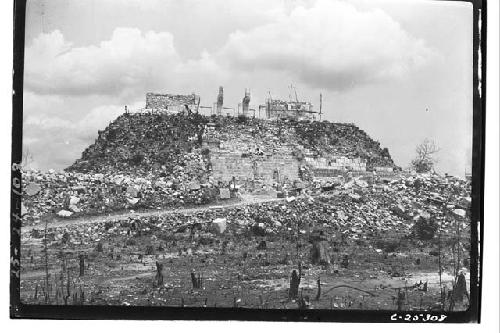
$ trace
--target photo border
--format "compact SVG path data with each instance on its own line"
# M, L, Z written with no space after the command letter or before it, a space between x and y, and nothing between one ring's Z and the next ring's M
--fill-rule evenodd
M76 306L40 305L23 304L20 300L21 220L21 172L23 123L23 95L26 0L14 0L13 92L11 172L10 257L10 317L14 319L30 318L51 319L91 319L174 320L219 320L264 321L329 322L406 322L401 320L396 321L390 320L396 311L364 310L324 310L320 309L300 310L229 308L193 308L142 306L96 306L92 305ZM434 0L439 1L467 2L473 5L473 134L471 214L470 306L467 311L449 312L404 311L397 315L447 315L445 323L480 323L481 303L481 279L483 270L484 208L484 191L486 76L486 0Z

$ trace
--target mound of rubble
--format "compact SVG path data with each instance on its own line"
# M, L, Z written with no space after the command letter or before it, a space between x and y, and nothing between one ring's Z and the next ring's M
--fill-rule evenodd
M97 173L107 173L112 174L117 172L137 176L149 176L153 174L162 177L168 177L182 182L189 180L197 179L203 182L206 177L206 159L197 148L201 147L204 125L208 120L204 117L196 114L190 115L160 113L156 114L126 114L120 116L103 131L99 131L96 141L82 153L82 157L65 170L70 172Z
M383 249L384 243L393 242L399 247L403 238L417 240L413 232L413 227L420 218L439 222L441 230L441 241L454 240L458 224L463 232L462 244L466 247L469 241L470 225L470 184L459 179L432 175L413 175L396 179L388 183L367 185L354 181L343 184L336 192L321 193L312 191L299 197L291 197L278 201L252 204L244 206L208 209L185 213L175 213L137 217L131 216L106 220L92 225L77 224L64 227L64 233L69 235L70 242L77 244L87 244L95 241L109 239L119 235L153 234L158 241L164 237L169 238L176 234L188 233L201 244L214 241L217 235L283 237L287 235L292 239L298 235L310 240L319 229L329 240L329 251L337 252L336 247L346 242L372 247L374 251L392 252L397 249ZM63 234L59 229L55 234L54 241L60 241ZM30 237L38 237L35 229Z
M223 148L241 154L273 155L294 153L298 160L303 155L319 156L330 155L353 159L357 158L365 160L368 172L375 167L395 167L387 148L382 149L379 143L373 140L363 131L351 124L341 124L325 122L293 121L289 120L273 121L249 118L219 117L208 117L196 114L137 113L121 115L104 130L100 131L95 142L83 152L82 157L65 170L81 172L122 172L144 175L150 172L172 174L176 177L181 176L185 179L197 178L201 180L206 179L209 175L210 152Z
M50 171L46 173L31 170L23 171L23 199L22 212L24 225L36 224L44 217L56 215L60 217L76 217L84 215L95 215L130 209L158 209L167 207L171 208L205 204L214 201L219 192L212 184L201 184L195 181L183 183L172 181L172 178L153 176L142 177L117 173L79 173Z
M381 185L374 184L375 168L396 168L387 150L354 125L320 122L281 120L273 121L242 117L203 116L198 114L163 113L127 113L120 116L105 129L99 132L96 141L84 151L81 158L63 172L53 172L23 171L23 209L25 224L36 224L44 217L56 214L61 217L102 214L131 209L153 209L174 208L206 204L221 199L227 199L248 192L264 190L268 193L279 193L283 196L293 196L297 192L312 194L343 186L347 189L357 187L379 190ZM336 168L337 162L331 156L341 156L348 169L334 179L315 177L315 166ZM361 178L351 172L364 167ZM390 180L400 173L393 173Z
M294 127L296 134L299 138L299 142L305 147L312 150L318 155L322 155L326 153L352 159L359 158L365 160L369 171L377 167L396 167L387 148L382 148L379 142L370 138L367 133L352 124L348 124L324 122L307 122L305 123L295 123Z

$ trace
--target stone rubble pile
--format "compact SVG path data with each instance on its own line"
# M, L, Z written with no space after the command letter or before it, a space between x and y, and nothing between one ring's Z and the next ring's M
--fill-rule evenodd
M151 233L157 237L156 231L170 235L187 232L193 234L194 239L219 235L243 235L289 237L293 239L298 234L306 237L320 230L327 236L331 244L346 242L358 242L372 246L375 240L399 239L412 236L412 227L419 218L441 221L443 238L454 236L458 222L465 235L470 231L469 213L470 203L470 184L457 178L432 175L414 175L393 180L381 186L375 182L369 183L356 178L346 189L347 181L337 190L313 196L306 194L284 200L232 207L202 210L190 213L174 213L158 216L129 217L88 225L68 225L65 230L77 244L86 243L119 235L133 236L137 233ZM382 251L374 246L374 251ZM63 234L60 229L56 234Z
M285 120L271 121L252 118L238 118L218 116L208 117L196 114L148 113L122 114L104 130L99 132L95 143L84 151L81 158L65 170L72 172L112 174L116 172L134 177L149 177L154 174L188 183L195 179L202 183L223 181L227 182L235 176L239 182L254 181L250 187L255 190L269 188L270 180L279 178L280 182L299 178L309 180L315 174L313 170L308 170L307 156L309 160L326 156L338 156L355 161L367 161L357 164L364 165L369 169L384 167L393 168L394 164L387 150L383 149L364 132L353 125L324 122L314 122ZM279 170L280 175L274 175L275 170Z
M304 219L314 221L316 200L310 198L331 191L338 191L346 201L326 210L334 209L326 220L344 221L345 216L357 232L367 226L397 225L431 216L444 219L445 213L459 219L467 219L468 212L470 185L459 179L434 175L414 175L398 172L385 173L379 170L395 167L387 150L354 125L323 122L293 121L289 120L269 121L251 118L237 118L217 116L207 117L196 114L183 115L162 113L146 114L122 114L99 134L94 144L84 151L81 158L63 172L41 172L28 170L23 172L23 210L25 224L36 224L44 217L56 214L61 217L100 214L128 209L180 207L210 203L219 197L229 198L228 187L244 192L245 188L228 180L213 179L212 168L217 158L236 153L241 157L286 156L295 158L299 164L286 163L287 159L276 160L275 164L285 165L277 180L267 169L267 179L256 178L246 182L249 188L264 188L278 191L278 197L299 195L297 200L287 201L286 206L303 205L301 214L310 214ZM378 171L359 174L351 172L333 178L315 178L310 166L303 162L305 156L321 156L325 154L339 154L352 159L365 159L368 167ZM274 218L273 207L261 206L249 206L263 216ZM289 171L289 181L284 183L286 167L297 168L296 177ZM249 172L255 176L261 171L257 167L249 166ZM275 220L283 226L288 223L276 216ZM280 216L289 212L278 211ZM300 196L310 196L306 201Z
M108 213L127 209L150 208L170 208L204 204L214 201L219 192L217 188L209 183L201 183L197 180L187 180L182 171L176 168L173 175L163 176L149 174L144 177L140 177L117 173L108 174L98 173L87 174L83 173L61 172L52 171L45 173L32 170L23 171L23 225L37 224L45 217L49 217L55 214L60 217L72 217Z
M299 124L294 127L297 134L300 138L302 145L306 146L318 152L326 152L332 155L341 156L351 159L361 158L367 162L368 171L376 167L393 167L395 166L387 148L381 148L380 143L372 139L362 130L352 124L321 122L308 122Z
M353 125L340 123L297 121L290 120L270 121L248 118L243 122L239 122L229 117L212 117L213 130L206 131L205 135L221 143L221 149L234 150L234 147L242 147L242 153L253 154L278 154L297 153L320 156L327 154L353 159L365 159L370 169L384 167L396 167L387 149L382 149L379 142L372 140L364 131Z
M152 173L169 175L173 174L174 179L181 173L186 178L197 179L203 182L207 176L207 156L202 155L200 150L204 125L209 120L205 117L194 114L187 116L179 114L167 114L163 113L151 114L122 114L104 130L99 132L96 141L83 152L82 157L65 170L70 172L101 173L112 174L118 172L138 176L146 176Z

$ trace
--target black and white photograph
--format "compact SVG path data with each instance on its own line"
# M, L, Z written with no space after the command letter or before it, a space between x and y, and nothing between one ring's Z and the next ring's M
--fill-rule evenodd
M31 0L15 2L23 28L15 33L14 54L19 55L13 118L13 176L11 283L11 316L40 318L217 319L292 321L479 322L481 294L484 139L484 65L482 1L382 0Z

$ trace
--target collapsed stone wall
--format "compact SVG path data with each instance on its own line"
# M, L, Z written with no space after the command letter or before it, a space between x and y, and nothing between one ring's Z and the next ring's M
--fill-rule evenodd
M35 173L24 178L41 186L39 192L28 197L25 207L36 221L38 213L67 208L75 214L96 214L134 207L167 207L202 204L214 201L222 189L226 190L234 176L239 182L249 184L248 189L266 189L277 183L285 185L298 179L309 181L309 174L317 177L328 176L331 170L318 168L311 173L306 158L311 157L324 164L328 156L340 156L354 163L366 160L366 169L375 168L380 172L390 172L395 166L387 149L383 149L365 133L353 125L312 122L275 121L217 116L207 117L196 114L171 114L163 112L155 113L123 114L98 134L95 142L86 149L75 163L65 170L70 173L54 174L48 176ZM128 187L140 186L136 194ZM77 205L71 205L71 201L78 201Z
M133 176L153 177L161 176L180 185L197 179L200 183L230 181L234 177L240 181L260 181L265 185L296 179L310 180L309 175L313 177L336 177L336 170L354 172L369 172L374 170L388 172L395 166L387 149L383 149L363 131L353 125L321 122L273 121L259 119L216 116L207 117L196 114L145 113L141 114L125 114L119 117L104 130L100 131L95 143L87 148L82 155L67 171L111 174L119 172Z
M125 114L120 116L104 130L99 132L95 143L86 148L79 160L65 170L75 172L94 172L111 174L117 172L133 175L148 176L154 174L164 174L168 177L182 182L197 178L203 182L206 177L206 161L197 148L201 147L201 133L205 118L194 114L189 116L163 113L159 114Z
M325 178L334 177L349 172L367 172L372 171L375 165L384 165L376 168L385 171L391 170L394 165L387 151L380 148L379 144L354 125L346 124L318 123L287 121L266 121L255 119L246 119L242 124L219 116L213 123L209 123L204 132L203 144L211 153L212 173L215 179L226 179L249 180L262 179L269 183L274 183L279 176L280 182L302 178L304 174L298 170L307 169L312 178ZM267 169L264 173L257 171L261 169ZM277 156L275 160L270 156Z
M359 158L366 162L366 171L373 171L375 167L395 168L396 167L387 148L382 148L379 142L374 140L364 131L352 124L324 122L308 122L294 123L294 128L299 141L304 147L308 147L315 155L320 156L330 155L331 156L340 156L350 159L355 159Z

